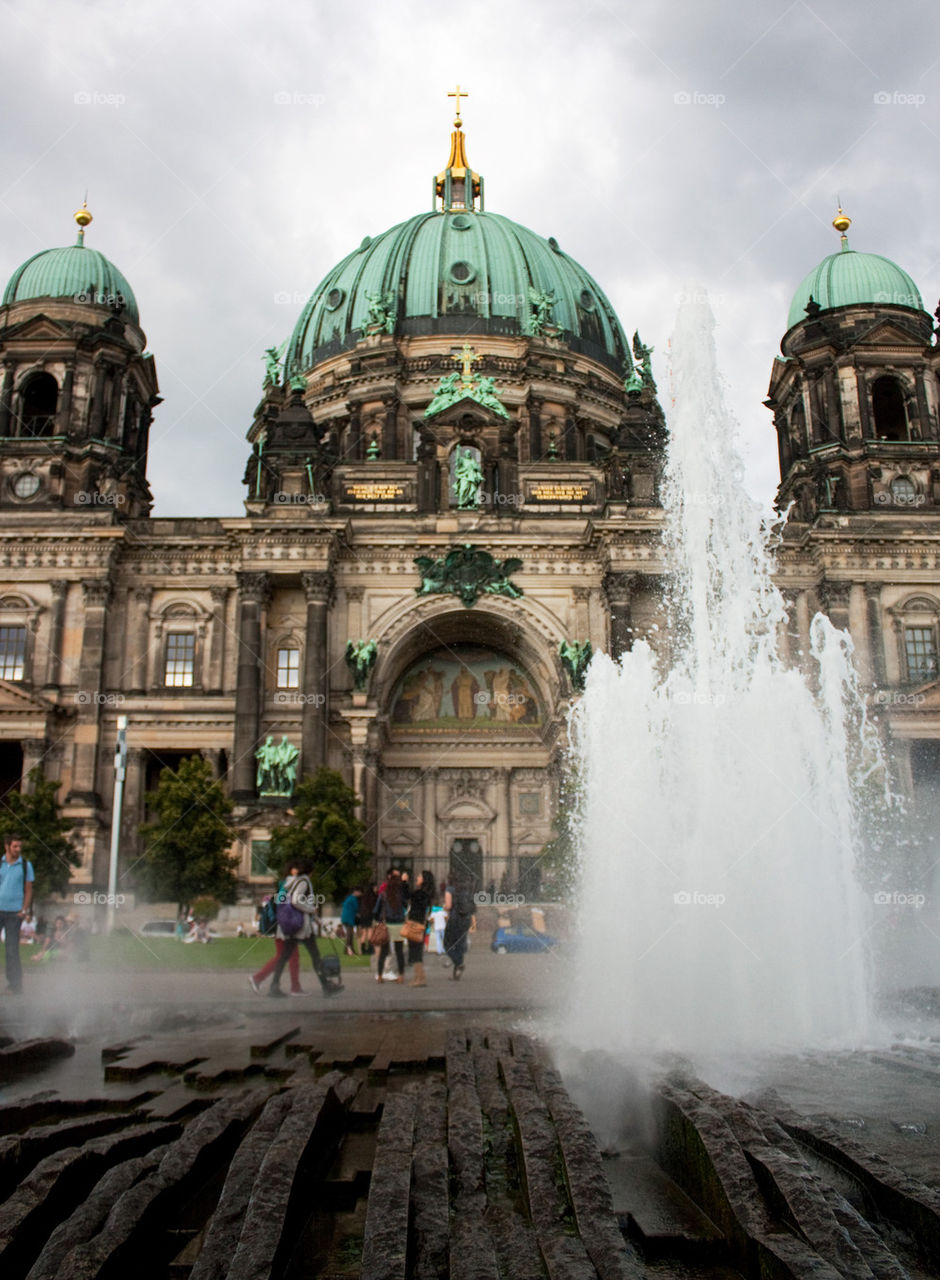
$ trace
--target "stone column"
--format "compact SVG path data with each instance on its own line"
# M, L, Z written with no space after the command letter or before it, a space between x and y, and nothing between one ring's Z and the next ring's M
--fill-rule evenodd
M447 851L438 848L437 813L436 797L438 773L437 768L428 768L423 775L423 795L422 818L424 855L426 859L446 858ZM444 875L449 870L445 866Z
M385 412L381 441L383 461L394 461L397 457L397 425L398 407L397 400L383 400Z
M345 587L345 594L347 602L347 628L348 632L347 639L355 641L368 638L363 634L362 603L364 596L364 587L359 585Z
M0 388L0 438L11 435L14 374L14 365L12 361L6 361L4 365L4 374L2 384Z
M805 590L798 592L796 602L796 622L800 664L804 670L808 670L811 650L810 624L811 617L809 593Z
M886 682L885 645L882 619L881 596L881 583L869 582L864 584L864 589L868 614L868 631L871 665L871 676L873 684L880 689Z
M366 751L363 784L363 804L357 812L365 827L365 843L375 855L378 845L378 824L377 820L378 804L378 789L380 756L378 751L371 748Z
M21 785L24 794L31 794L35 788L29 779L30 772L37 767L44 774L44 763L48 745L45 739L28 738L21 741L23 756L22 781Z
M105 390L107 379L107 367L104 361L99 357L95 363L95 371L92 400L87 434L96 438L100 438L103 430Z
M224 660L226 617L226 609L229 590L228 586L211 586L210 591L213 607L211 623L211 631L206 676L206 687L209 692L221 692L224 687Z
M201 753L206 761L210 764L213 778L217 780L221 777L221 749L217 748L204 748Z
M70 432L70 425L75 368L73 360L66 363L65 374L62 387L60 391L56 417L56 434L65 435Z
M574 604L574 635L570 638L580 642L589 637L589 605L590 591L588 587L577 586L572 589Z
M851 584L843 581L825 581L821 586L821 590L824 608L832 623L837 629L849 629L849 599Z
M247 803L255 798L256 763L254 755L259 739L262 657L261 647L262 615L270 595L269 576L262 572L238 572L236 576L239 595L238 651L235 725L232 776L232 795L236 802Z
M58 686L60 679L61 656L68 583L61 580L53 580L50 584L52 600L49 628L49 635L46 660L45 685L50 686Z
M332 574L327 571L311 571L301 575L307 603L306 633L304 656L304 674L302 691L306 699L303 705L302 722L302 776L310 776L327 761L328 687L328 634L327 621L328 605L332 589Z
M144 820L145 810L145 762L146 752L138 747L128 747L122 817L121 864L128 865L129 859L138 857L140 851L141 839L138 828Z
M541 412L543 401L534 398L529 405L529 460L535 462L541 461L543 450Z
M111 583L105 579L82 580L84 599L84 623L76 700L77 722L75 728L71 800L97 807L99 801L96 789L96 772L99 729L99 714L108 603L111 597Z
M604 580L604 587L607 598L610 615L610 653L615 660L623 653L631 649L634 640L632 614L632 602L639 580L637 573L611 572L607 574Z
M863 684L870 685L875 684L873 669L868 620L868 610L864 585L857 583L850 585L848 608L849 628L855 648L859 677Z
M133 602L133 612L128 608L127 628L132 638L129 647L128 674L128 684L131 692L142 693L147 690L150 653L150 611L153 594L153 586L135 586L128 595Z

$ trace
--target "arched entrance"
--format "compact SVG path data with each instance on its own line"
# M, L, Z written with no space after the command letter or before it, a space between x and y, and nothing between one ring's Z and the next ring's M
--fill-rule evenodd
M415 608L412 627L402 626L380 661L373 688L377 709L373 732L376 766L374 817L378 865L383 870L406 844L440 884L456 866L472 877L477 891L491 885L516 890L520 871L520 838L526 841L526 855L550 838L553 813L552 764L562 743L564 707L560 701L560 675L552 642L501 603L469 609L441 605L432 615Z

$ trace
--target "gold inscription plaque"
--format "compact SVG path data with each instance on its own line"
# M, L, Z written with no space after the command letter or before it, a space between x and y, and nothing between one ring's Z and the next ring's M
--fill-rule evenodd
M558 483L540 483L532 485L529 500L536 502L566 502L581 503L591 498L591 486L587 485Z
M373 502L390 502L403 501L405 496L404 487L400 484L376 482L365 482L345 485L344 497L346 501Z

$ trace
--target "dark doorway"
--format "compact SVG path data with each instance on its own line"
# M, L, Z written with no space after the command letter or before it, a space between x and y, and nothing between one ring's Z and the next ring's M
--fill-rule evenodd
M43 372L32 375L22 390L21 412L22 436L37 437L52 435L54 431L58 396L58 386L54 377L47 373Z
M1 742L0 747L0 806L6 806L6 796L11 792L20 792L22 785L23 763L23 754L21 744L17 742Z
M451 844L450 857L450 868L456 876L469 878L471 882L471 888L476 890L483 882L483 852L481 844L475 837L455 838Z
M875 436L879 439L891 441L903 441L909 439L909 433L902 389L894 377L884 376L874 380L871 393Z

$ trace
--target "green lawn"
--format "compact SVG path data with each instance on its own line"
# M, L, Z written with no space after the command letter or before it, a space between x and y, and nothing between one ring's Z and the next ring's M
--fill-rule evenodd
M133 971L158 969L173 970L206 970L243 969L247 972L257 969L274 955L274 940L265 938L228 938L214 939L207 944L185 944L173 938L157 938L117 933L109 936L94 936L89 938L90 968L98 969ZM368 967L369 957L345 957L341 944L325 939L318 942L321 955L338 954L344 967ZM35 953L34 947L25 945L20 948L24 966L39 972L63 962L72 963L67 955L32 965L30 956ZM301 966L309 968L309 957L301 947ZM0 944L0 957L4 948Z

